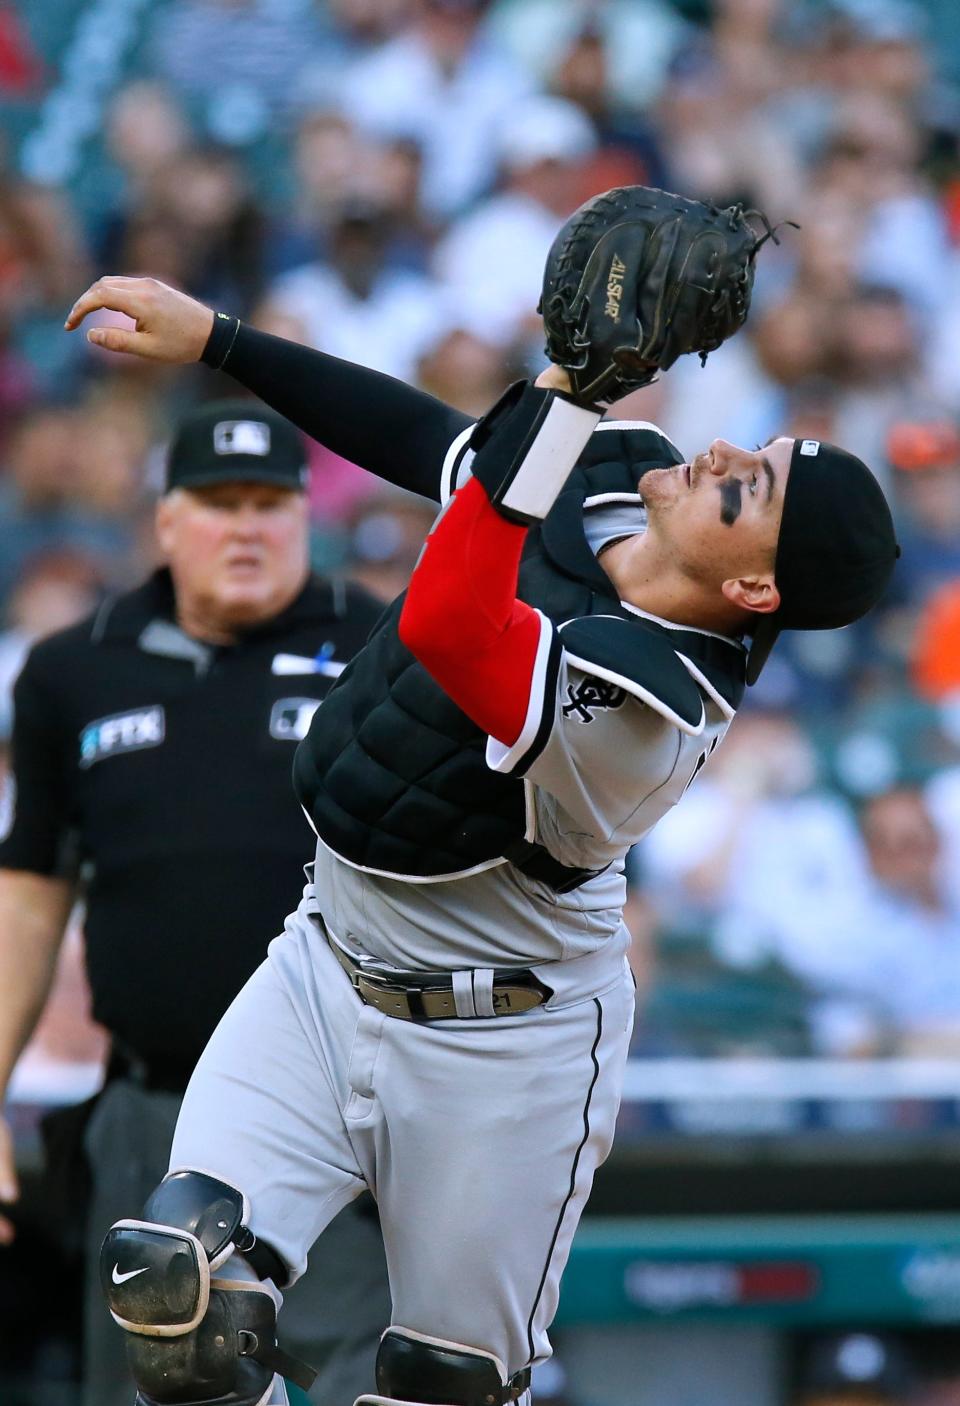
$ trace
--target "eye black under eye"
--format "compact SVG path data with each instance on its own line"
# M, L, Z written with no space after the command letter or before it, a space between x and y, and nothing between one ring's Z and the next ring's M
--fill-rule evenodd
M740 514L741 508L742 485L738 479L722 481L719 486L721 505L721 521L724 525L731 526L735 523Z

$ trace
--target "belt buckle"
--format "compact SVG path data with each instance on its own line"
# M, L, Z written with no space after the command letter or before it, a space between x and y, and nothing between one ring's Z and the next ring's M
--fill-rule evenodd
M362 961L358 962L352 962L351 979L353 984L356 989L362 980L379 988L395 991L400 989L390 982L388 976L383 972Z
M374 993L400 997L405 999L409 1020L427 1019L422 1000L424 988L409 986L392 981L387 973L358 964L352 975L352 984L362 999L366 999L361 988L361 982L374 989Z

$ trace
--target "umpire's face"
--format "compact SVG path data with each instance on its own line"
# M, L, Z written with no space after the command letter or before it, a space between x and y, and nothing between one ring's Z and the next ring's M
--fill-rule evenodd
M173 578L180 622L189 632L213 642L229 639L234 633L266 621L282 611L301 590L309 571L307 499L304 493L270 484L228 481L204 487L174 489L159 502L156 521L158 541Z

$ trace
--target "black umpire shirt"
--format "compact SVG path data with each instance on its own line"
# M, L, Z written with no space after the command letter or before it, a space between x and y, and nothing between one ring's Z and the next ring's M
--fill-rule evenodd
M296 903L315 843L290 784L293 752L338 668L359 649L380 613L381 604L358 588L312 578L288 609L228 647L205 646L184 634L174 622L172 583L162 570L139 589L108 602L94 617L35 645L16 684L13 748L15 791L13 827L0 845L0 867L49 875L80 875L86 902L85 932L94 1017L162 1083L183 1085L215 1025Z

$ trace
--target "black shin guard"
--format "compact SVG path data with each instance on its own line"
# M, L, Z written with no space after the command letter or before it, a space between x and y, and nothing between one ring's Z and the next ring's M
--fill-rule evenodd
M275 1372L282 1373L306 1388L316 1375L276 1346L276 1304L270 1291L259 1284L215 1276L236 1249L247 1256L254 1239L245 1225L248 1207L240 1192L205 1173L179 1172L165 1179L147 1202L144 1221L119 1221L107 1234L101 1252L101 1281L113 1317L128 1334L128 1359L144 1406L259 1406L268 1396Z
M207 1311L197 1327L176 1337L156 1337L130 1331L127 1341L127 1360L138 1387L139 1406L204 1406L215 1402L219 1406L258 1406L268 1398L274 1378L274 1366L254 1355L260 1346L274 1344L276 1308L269 1292L253 1284L221 1287L216 1282L211 1286Z
M398 1326L392 1326L382 1336L376 1363L378 1395L359 1397L354 1406L392 1406L396 1403L407 1403L411 1406L509 1406L520 1398L530 1385L530 1369L525 1367L508 1378L503 1363L493 1354L470 1346L429 1337Z

